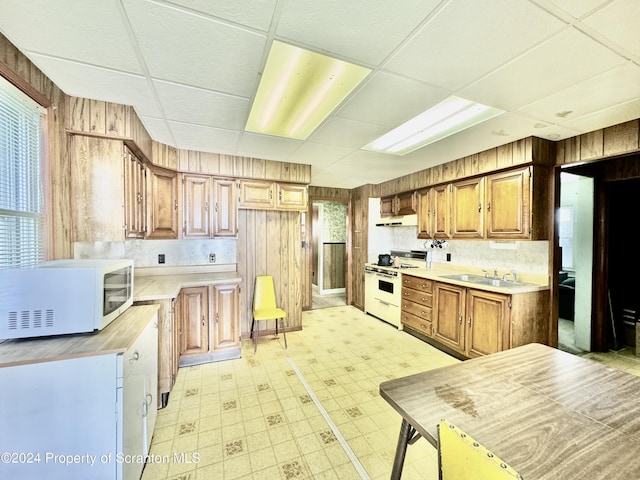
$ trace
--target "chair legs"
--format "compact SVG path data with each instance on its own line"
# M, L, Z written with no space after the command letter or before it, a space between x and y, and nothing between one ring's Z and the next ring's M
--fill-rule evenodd
M254 343L254 355L257 351L257 347L259 335L259 321L257 322L253 318L252 322L250 334L250 338L252 338ZM275 335L278 336L278 320L281 322L280 325L282 330L284 342L284 348L287 349L288 347L286 337L286 332L284 322L284 318L279 318L281 319L275 319ZM255 332L253 331L255 326Z

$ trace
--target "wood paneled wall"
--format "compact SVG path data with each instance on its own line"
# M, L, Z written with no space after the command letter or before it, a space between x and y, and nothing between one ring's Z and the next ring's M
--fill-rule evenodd
M609 127L573 137L557 142L556 165L565 165L580 162L600 160L616 156L640 152L640 120L636 119L631 121Z
M66 150L66 139L64 119L66 107L66 97L64 93L12 44L0 33L0 74L23 91L41 105L47 109L48 124L47 141L49 176L50 180L47 193L51 200L51 213L48 227L51 232L49 250L49 257L53 259L66 258L72 257L71 240L71 216L70 173L69 159Z
M299 330L302 326L302 292L304 288L301 265L302 258L300 212L293 212L240 209L238 216L239 229L237 245L237 256L238 272L242 278L241 289L241 329L243 336L247 336L251 328L254 280L257 275L273 275L278 306L287 312L286 325L288 329ZM269 329L274 330L276 325L270 324Z

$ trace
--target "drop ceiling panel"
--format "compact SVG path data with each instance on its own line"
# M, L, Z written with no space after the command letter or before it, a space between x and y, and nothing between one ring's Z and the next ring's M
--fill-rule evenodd
M5 18L11 20L3 22L0 31L25 52L33 52L71 59L93 65L99 65L134 73L143 73L135 51L130 42L131 38L119 8L119 2L112 1L104 2L75 1L55 2L48 0L1 0L0 5L0 19Z
M473 0L463 0L449 3L405 46L386 65L387 69L454 91L477 79L557 32L564 27L564 23L526 0L493 0L489 2L480 2Z
M162 118L146 117L140 115L140 118L145 128L154 140L175 147L176 143L169 129L166 121Z
M240 135L238 131L220 129L184 123L169 121L169 127L175 136L178 148L233 154Z
M625 63L625 59L572 27L570 28L464 89L459 93L463 97L506 110L514 110L543 97L552 94L579 82Z
M636 56L640 57L640 34L637 28L621 28L621 25L640 25L640 2L637 0L618 0L611 3L593 14L584 20L584 23L613 41Z
M331 117L310 136L308 140L314 143L327 144L346 148L359 149L387 131L385 128L377 125L338 117Z
M37 54L31 54L30 59L42 70L48 72L48 76L58 85L64 85L63 91L68 95L129 105L135 105L138 112L143 115L156 116L161 116L161 112L158 107L145 77L92 66Z
M264 135L249 133L245 132L241 136L237 146L236 154L241 156L262 158L272 160L281 160L287 158L301 145L302 141L280 137L272 137Z
M638 97L640 90L640 66L633 63L628 62L623 65L569 87L524 107L520 111L535 117L547 120L549 122L562 124L573 120L619 104L625 103Z
M391 4L387 2L353 1L340 1L324 2L316 0L285 0L276 32L279 36L314 47L319 50L327 52L368 65L377 65L392 52L396 45L412 32L419 24L438 4L439 0L405 0Z
M610 126L640 118L640 99L631 101L606 109L600 111L595 114L585 116L575 120L566 122L565 125L580 132L588 132L605 127Z
M242 25L258 29L265 32L269 30L270 25L276 4L276 0L266 0L243 2L236 0L217 0L212 2L211 0L173 0L174 4L205 13L212 16Z
M125 5L148 69L152 77L246 97L251 95L257 84L258 73L266 40L266 36L215 21L200 15L195 15L142 0L124 0Z
M160 81L155 81L154 83L165 114L173 120L214 127L243 130L250 106L249 100L245 98L222 94L217 92Z
M439 102L448 96L447 90L408 78L385 72L376 72L366 82L339 110L336 115L342 117L383 126L389 130L410 119Z
M305 142L287 159L294 163L299 163L308 164L320 167L333 164L334 163L350 153L352 149L320 144Z
M553 4L577 19L594 10L604 4L608 3L611 0L532 0L544 6L547 4Z

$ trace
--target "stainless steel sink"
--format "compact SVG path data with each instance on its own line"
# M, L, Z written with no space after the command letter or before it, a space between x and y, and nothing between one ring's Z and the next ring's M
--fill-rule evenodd
M535 285L531 283L514 281L504 280L487 277L481 275L469 274L453 274L449 275L443 275L439 277L443 278L461 281L479 285L484 285L505 288L512 288Z

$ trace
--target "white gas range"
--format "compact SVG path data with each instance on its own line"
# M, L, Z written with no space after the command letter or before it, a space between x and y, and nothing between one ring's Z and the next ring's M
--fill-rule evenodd
M401 329L401 290L402 282L400 272L405 269L418 268L424 261L424 252L417 252L395 251L391 250L391 258L398 256L402 260L397 267L389 266L382 266L370 263L366 264L364 268L365 274L365 312ZM422 253L422 260L418 257Z

